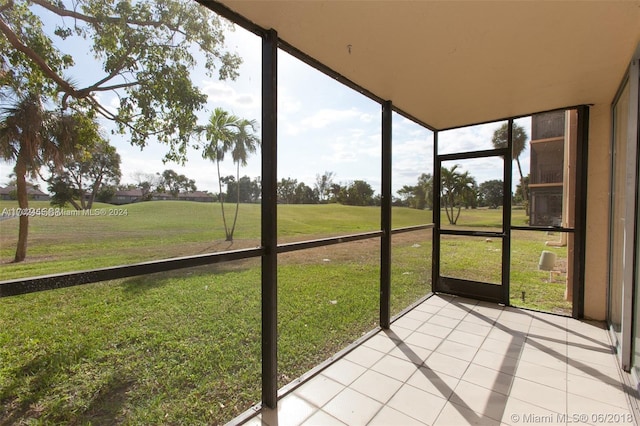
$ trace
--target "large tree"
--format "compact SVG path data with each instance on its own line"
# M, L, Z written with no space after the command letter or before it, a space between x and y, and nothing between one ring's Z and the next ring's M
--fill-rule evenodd
M277 184L277 193L278 203L291 204L295 203L295 194L298 183L297 179L289 178L282 178Z
M60 109L80 107L114 122L116 131L129 134L131 143L143 147L153 138L170 146L166 159L183 161L197 120L195 112L203 108L207 97L191 80L191 73L200 58L210 77L216 72L220 79L235 79L241 58L224 50L224 30L231 27L206 8L191 0L121 0L117 1L91 0L8 0L0 5L0 93L3 97L12 92L29 91L41 93ZM87 64L73 68L79 60L86 61L88 56L96 58L96 69L87 70ZM79 58L73 58L69 47L86 46L86 54ZM115 110L110 104L115 97L117 104Z
M104 139L100 139L89 148L79 150L72 155L59 168L54 164L50 164L51 174L49 181L49 190L52 195L52 204L62 206L69 202L77 210L91 209L94 201L103 186L114 186L119 183L121 176L121 159L115 148Z
M503 180L488 180L480 184L478 190L478 194L481 200L481 206L487 206L493 209L503 205Z
M181 192L192 192L198 190L194 179L189 179L186 175L178 173L171 169L168 169L163 171L160 177L160 182L157 188L158 192L170 193L176 199Z
M320 202L326 202L329 198L331 191L331 187L333 183L333 179L335 176L335 172L325 171L323 175L316 174L316 181L314 185L315 189L317 192Z
M524 177L519 157L523 154L526 149L528 136L525 129L516 123L514 123L512 133L512 160L516 161L520 177L520 185L524 187ZM495 130L492 139L492 143L495 148L506 148L508 143L508 123L504 123L499 128ZM523 192L523 200L526 206L528 203L528 190Z
M232 175L227 178L227 184L226 199L229 201L237 201L237 194L239 194L239 203L255 203L259 201L261 196L261 182L259 177L252 179L248 176L245 175L240 178L237 183Z
M362 180L356 180L341 188L336 201L345 205L364 206L369 206L374 204L374 191L370 184Z
M127 190L138 189L142 191L141 201L148 201L152 199L154 194L161 182L161 178L158 174L148 173L137 171L132 174L131 176L136 183L135 185L124 186L126 187L120 186L120 190Z
M423 209L432 207L433 189L433 178L431 174L424 173L419 176L417 184L415 186L405 185L398 191L398 194L403 201L403 204L407 205L412 208L423 210Z
M295 204L316 204L319 202L319 198L317 190L308 186L303 182L299 182L294 191Z
M15 163L14 170L19 208L24 212L28 212L27 177L35 178L44 164L52 164L59 167L63 164L66 157L78 150L82 143L95 140L97 136L97 127L94 122L83 115L48 111L44 107L41 97L34 93L28 93L19 97L17 103L0 111L0 159ZM20 214L19 219L19 236L14 261L20 262L26 259L29 219L29 214Z

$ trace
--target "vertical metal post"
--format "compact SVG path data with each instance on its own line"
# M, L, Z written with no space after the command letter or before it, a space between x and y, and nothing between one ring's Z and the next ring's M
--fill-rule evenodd
M441 210L441 164L438 158L438 131L434 131L434 141L433 164L434 168L433 179L432 203L433 207L433 219L434 227L432 231L432 291L436 293L439 289L440 263L440 244Z
M382 146L381 153L382 157L381 174L382 184L381 193L381 229L383 233L381 240L380 263L380 326L384 329L389 329L390 325L391 312L390 305L391 283L391 190L392 146L392 105L391 101L385 101L382 105Z
M504 159L503 180L503 219L502 258L502 266L501 295L502 303L506 306L510 306L510 265L511 243L511 220L512 184L513 140L513 130L514 120L509 118L508 122L507 145L507 154ZM527 188L522 188L524 192Z
M569 284L573 286L572 309L572 317L580 319L584 318L584 288L586 233L587 191L588 144L589 110L589 106L580 106L577 110L577 138L576 156L578 160L578 165L575 178L576 182L576 190L574 226L574 254L573 258L574 268L574 273L573 282Z
M262 258L262 284L261 288L262 306L262 403L269 408L276 408L277 404L277 243L277 80L277 50L278 40L277 31L269 30L264 34L262 44L262 187L261 214L261 243L266 252Z

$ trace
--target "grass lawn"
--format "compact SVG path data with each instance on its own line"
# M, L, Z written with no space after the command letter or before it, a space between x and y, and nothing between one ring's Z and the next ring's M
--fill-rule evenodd
M209 424L224 423L260 399L260 263L259 258L222 264L0 299L0 423L71 424ZM0 279L7 279L115 265L185 255L255 246L259 243L260 205L241 205L235 242L225 242L218 205L171 201L126 205L127 216L32 217L27 262L10 264L17 235L17 219L0 221ZM373 239L283 254L279 257L279 386L285 385L377 324L379 289L379 239ZM333 205L307 206L282 205L278 206L279 242L303 240L379 229L379 209ZM392 235L392 313L396 313L431 290L431 230ZM544 233L526 233L517 247L523 276L511 275L523 282L536 266ZM394 228L431 222L431 212L398 208L393 210ZM533 270L543 280L538 289L514 289L516 299L526 292L525 303L546 304L535 297L549 286L547 273ZM460 223L476 221L473 211L462 211ZM2 201L0 210L16 204Z
M10 279L120 265L138 262L258 246L260 239L260 204L241 204L233 243L225 242L219 204L175 201L158 201L128 205L118 208L126 211L126 216L94 216L34 217L30 219L27 261L19 264L12 264L18 233L18 221L14 219L0 221L0 280ZM333 205L282 205L278 207L278 242L286 242L378 230L380 226L380 209L369 207L350 207ZM394 227L431 223L431 212L394 208ZM18 206L15 201L0 201L0 211ZM30 206L36 208L48 208L48 202L31 202ZM232 216L234 205L226 206L228 216ZM114 208L109 205L95 204L95 208Z
M511 305L524 307L566 315L571 315L572 302L565 300L565 293L568 269L568 249L566 245L558 247L547 244L560 242L562 233L554 233L523 231L512 231L510 288L511 298ZM543 250L553 252L556 256L556 266L552 273L538 270L538 264Z

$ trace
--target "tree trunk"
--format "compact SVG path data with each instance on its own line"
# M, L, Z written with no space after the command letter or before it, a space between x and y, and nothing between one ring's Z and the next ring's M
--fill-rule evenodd
M25 161L22 157L22 154L19 154L17 160L15 169L16 177L16 186L18 203L21 213L19 216L19 230L18 239L14 262L19 262L24 261L26 257L29 219L28 212L28 199L26 179L26 174L27 170Z
M225 231L226 239L225 241L232 241L232 237L229 233L226 221L224 206L224 196L222 192L222 184L219 164L219 160L216 161L217 167L217 171L219 186L219 197L221 205L221 210L223 223Z
M448 195L442 198L445 203L445 210L449 224L454 225L455 223L453 217L453 208L454 210L453 201L449 200L449 196ZM451 210L448 209L451 208Z
M80 203L83 211L88 209L85 198L85 194L84 190L80 187L79 192Z
M79 197L79 203L81 207L79 208L76 207L76 210L85 210L88 208L86 204L85 197L85 192L83 188L82 181L82 175L83 174L79 173L77 175L73 174L72 175L73 180L78 189ZM76 204L74 206L78 204L76 202Z
M516 157L516 161L518 168L520 176L520 183L523 196L523 199L525 207L525 213L528 218L529 215L529 208L528 197L527 188L525 188L524 176L523 175L521 165L519 159L519 157Z
M77 204L77 202L75 200L71 199L69 201L71 205L76 209L74 210L82 210L81 206Z
M99 177L94 183L92 187L92 190L89 196L89 201L88 199L87 207L88 209L92 209L93 203L97 195L99 189L102 183L102 177Z
M452 225L456 225L460 215L461 210L461 206L458 206L457 214L454 221L453 221Z
M524 178L519 158L516 158L516 162L518 167L520 178L520 182L523 194L523 197L524 201L528 201L527 188L524 187Z
M233 235L235 231L236 224L238 215L239 207L240 188L239 175L240 164L238 161L237 168L237 179L236 177L237 183L236 182L237 193L236 208L232 227L230 233L230 238L226 241L232 241L233 239Z

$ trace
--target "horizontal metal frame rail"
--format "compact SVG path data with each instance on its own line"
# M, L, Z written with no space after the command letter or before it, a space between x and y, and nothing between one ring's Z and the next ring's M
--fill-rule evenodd
M392 229L391 233L392 235L397 234L409 232L413 232L419 230L429 229L433 229L434 228L434 224L433 223L429 224L412 226L405 227Z
M315 248L323 246L331 245L379 237L383 235L383 231L373 231L365 233L353 234L344 236L324 238L323 239L309 240L299 242L287 243L278 245L277 249L277 253L285 253L299 250Z
M476 151L463 152L459 153L447 154L441 154L437 156L440 162L460 160L493 157L499 156L503 157L508 156L508 148L498 148L500 149L495 149Z
M488 237L505 238L506 234L502 232L482 231L458 230L440 229L439 233L442 235L470 236L473 237Z
M503 298L504 285L497 283L482 282L478 281L451 277L444 275L440 277L439 288L443 293L454 294L464 297L496 303L504 303Z
M559 226L511 226L511 230L534 231L559 232L575 233L575 228L567 228Z
M145 262L128 265L103 268L90 270L48 275L33 278L12 280L0 282L0 297L4 297L86 284L109 280L132 277L218 263L261 256L265 251L262 247L245 249L200 255Z
M31 278L9 280L0 282L0 298L87 284L116 279L127 278L194 267L259 257L265 254L265 250L262 246L253 248L244 249L145 262L122 266L109 267L90 270L48 275ZM328 238L283 244L278 245L277 252L283 253L361 240L380 237L384 233L381 231L368 232ZM427 224L400 228L392 230L392 234L403 233L433 228L433 224Z

